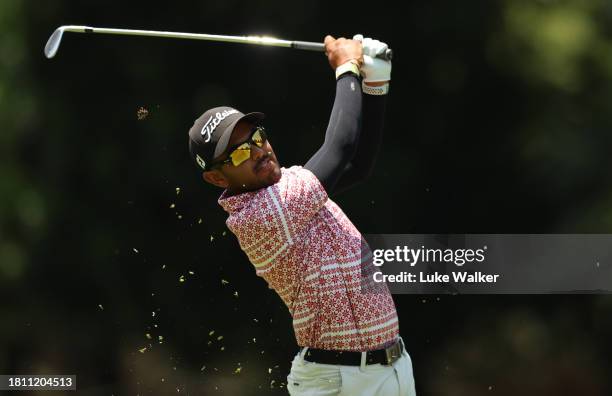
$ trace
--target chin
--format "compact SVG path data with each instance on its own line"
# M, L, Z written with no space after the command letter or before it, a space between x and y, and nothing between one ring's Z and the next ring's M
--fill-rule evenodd
M281 178L280 175L277 177L273 177L271 181L270 180L269 185L271 185L275 184L279 182Z
M262 181L262 188L268 187L272 185L277 183L281 178L282 175L280 171L276 172L277 171L272 171L270 174L265 177Z
M277 161L273 160L272 165L269 170L263 173L265 174L258 175L262 185L262 187L267 187L278 182L281 178L282 175L280 167Z
M277 183L281 178L282 177L282 173L278 164L275 164L275 168L274 169L271 173L271 178L273 179L273 183Z

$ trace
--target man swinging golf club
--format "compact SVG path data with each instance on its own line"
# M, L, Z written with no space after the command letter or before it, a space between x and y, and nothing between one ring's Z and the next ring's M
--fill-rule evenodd
M385 283L374 283L371 276L373 267L371 252L360 233L330 197L366 179L371 172L381 140L384 113L391 72L391 62L376 57L388 49L386 43L356 35L352 39L325 37L325 52L336 77L336 95L323 146L303 166L281 167L262 124L264 114L255 112L244 114L230 107L219 107L208 110L197 119L189 132L189 146L192 157L201 169L204 181L225 189L217 202L230 214L226 223L260 276L277 292L291 313L296 339L300 349L293 360L286 387L291 395L415 395L412 364L399 333L397 313L390 293Z

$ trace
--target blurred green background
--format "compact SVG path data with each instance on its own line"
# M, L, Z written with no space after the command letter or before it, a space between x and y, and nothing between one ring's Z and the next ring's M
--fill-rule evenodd
M296 347L287 308L255 273L224 224L225 214L215 201L221 192L203 183L187 152L187 131L195 118L210 106L225 105L268 114L267 127L282 166L304 164L322 142L334 95L334 76L323 54L283 49L165 39L67 34L55 59L45 59L42 46L56 27L67 24L228 34L265 34L287 39L321 41L326 34L350 37L358 32L387 42L395 51L383 149L374 175L366 184L335 198L362 233L609 233L612 228L611 128L612 76L612 2L602 1L506 0L349 3L266 0L184 1L175 3L90 1L86 2L4 0L0 1L0 374L77 374L78 395L165 394L281 395ZM413 359L418 395L610 395L612 297L595 295L541 296L401 296L395 296L403 336Z

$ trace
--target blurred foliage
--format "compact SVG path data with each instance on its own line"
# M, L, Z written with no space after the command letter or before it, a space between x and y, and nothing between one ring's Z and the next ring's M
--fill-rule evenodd
M44 232L47 210L41 186L35 185L32 177L22 165L28 154L24 149L28 141L34 138L34 127L39 125L37 121L38 103L34 82L29 79L27 46L24 27L23 2L16 0L8 0L0 3L0 77L0 124L2 128L0 135L0 209L0 287L8 287L7 281L14 281L20 278L28 263L27 245L33 242Z
M276 153L284 165L303 164L321 143L333 98L333 76L325 59L310 52L158 39L67 35L55 59L45 60L41 49L54 28L65 23L230 34L257 33L302 40L321 40L325 34L348 37L358 32L387 41L395 52L384 145L373 179L336 200L363 233L517 232L609 233L612 226L611 134L612 70L612 4L603 0L518 0L379 3L385 17L364 17L362 9L340 3L259 1L148 3L2 0L0 4L0 313L0 373L77 373L81 394L162 394L188 392L231 394L280 394L295 347L288 311L255 273L224 224L225 215L215 201L220 192L204 185L187 155L186 131L204 109L224 103L246 111L264 110ZM606 296L447 296L440 298L395 296L404 339L412 356L419 395L610 394L611 299Z
M610 229L612 185L604 170L610 168L610 157L607 153L612 141L609 131L612 126L612 118L605 115L612 90L612 38L608 27L612 17L609 2L593 0L589 1L508 1L504 3L502 23L490 36L487 50L492 63L507 73L528 92L523 117L516 129L519 137L514 145L526 179L539 194L548 194L551 201L568 203L564 213L559 213L555 226L556 231L569 232L605 232Z
M511 70L517 72L523 80L535 84L545 84L562 91L575 92L581 90L584 86L582 63L587 57L595 57L607 45L606 38L599 33L593 19L594 14L601 6L597 7L593 1L576 2L572 3L560 2L555 3L527 1L508 1L505 6L504 15L504 31L502 43L492 41L490 50L495 51L504 46L507 53L501 58L512 62L500 64L510 66Z

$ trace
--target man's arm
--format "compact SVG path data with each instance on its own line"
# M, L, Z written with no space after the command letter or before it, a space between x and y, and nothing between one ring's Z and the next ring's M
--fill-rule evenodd
M358 68L363 61L362 44L354 40L347 40L343 38L336 40L330 36L325 37L326 52L331 68L337 71L336 94L332 111L326 133L324 142L320 149L309 159L304 168L310 170L317 178L328 193L334 190L335 185L349 162L355 155L361 127L362 93L360 88L361 82L358 76ZM347 72L342 73L346 68Z
M344 191L366 180L372 173L381 145L387 94L389 87L391 68L391 62L375 58L379 54L385 52L388 48L387 44L358 34L352 39L362 43L363 59L360 68L360 74L364 76L362 83L363 91L361 120L361 131L348 128L340 128L335 131L336 141L346 137L352 142L351 146L342 151L343 155L334 154L331 149L323 150L324 146L314 155L318 165L317 171L324 175L331 175L324 185L329 195ZM352 102L338 96L340 85L338 85L332 120L335 112L345 106L356 105L356 101ZM326 136L326 145L330 136L331 121ZM345 164L340 169L339 164ZM322 171L328 168L328 172Z
M364 38L359 34L352 38L361 42L364 55L364 63L361 68L361 72L364 76L363 83L363 94L362 129L357 149L355 155L347 165L340 179L336 185L334 193L342 192L364 181L371 176L381 146L387 94L389 87L391 68L391 62L377 59L377 55L386 51L388 47L386 43L369 38Z
M382 133L384 126L384 117L386 106L386 95L375 96L373 95L363 95L362 128L357 148L355 154L345 168L340 178L335 186L333 193L337 194L347 190L359 184L369 178L372 174L382 141Z
M307 162L303 167L314 173L322 184L327 192L331 194L349 162L355 156L361 128L362 97L359 79L348 72L345 76L341 76L336 83L336 95L329 123L326 131L324 143L314 155Z

